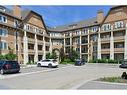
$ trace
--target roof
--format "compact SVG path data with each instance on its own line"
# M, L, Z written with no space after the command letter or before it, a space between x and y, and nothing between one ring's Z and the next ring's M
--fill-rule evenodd
M54 28L50 28L48 27L46 28L50 31L56 32L54 31L59 32L66 31L75 29L79 29L80 28L92 26L99 25L98 21L97 23L97 18L95 17L87 20L83 20L78 22L75 22L70 24L58 26Z

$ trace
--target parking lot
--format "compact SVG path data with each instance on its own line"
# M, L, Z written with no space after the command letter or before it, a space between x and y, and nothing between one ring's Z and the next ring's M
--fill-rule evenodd
M112 76L120 76L124 70L125 71L127 70L125 69L120 69L118 65L100 64L87 64L82 66L66 65L61 65L57 68L51 68L37 67L25 68L21 69L21 73L15 74L0 75L0 89L88 89L85 87L82 86L85 85L89 82L96 79L101 77Z

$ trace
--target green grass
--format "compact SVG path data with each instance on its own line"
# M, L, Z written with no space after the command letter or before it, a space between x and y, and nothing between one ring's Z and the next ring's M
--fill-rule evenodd
M105 78L101 78L96 81L100 81L109 82L120 83L127 83L127 80L125 79L120 78L122 77L103 77Z

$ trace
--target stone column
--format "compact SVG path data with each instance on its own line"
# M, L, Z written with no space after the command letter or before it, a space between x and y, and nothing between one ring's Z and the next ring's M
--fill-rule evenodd
M46 53L45 46L46 48L45 41L45 37L43 37L43 59L46 59Z
M97 46L98 50L98 59L101 59L101 42L100 33L98 33L98 48ZM100 32L100 27L99 30Z
M35 53L34 58L34 62L37 62L38 60L38 44L37 39L37 35L35 33L35 43L34 47Z
M113 33L112 29L113 31L113 26L111 26L111 31L110 44L110 59L114 60L114 41Z
M70 32L70 49L72 46L72 32Z
M50 53L52 53L52 45L51 34L50 35Z
M125 45L124 50L124 59L127 59L127 24L126 22L126 26L125 35L125 44L124 47Z
M64 54L65 52L65 33L64 35Z
M24 25L24 31L23 44L23 48L24 60L24 61L25 66L28 62L28 40L26 32L26 25Z

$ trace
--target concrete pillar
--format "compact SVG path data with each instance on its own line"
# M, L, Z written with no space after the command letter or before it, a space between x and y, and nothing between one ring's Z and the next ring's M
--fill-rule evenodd
M126 26L125 35L125 44L124 47L125 45L124 50L124 59L127 59L127 24L126 22Z
M43 37L43 59L46 59L46 51L45 46L46 48L45 41L45 37Z
M98 33L98 48L97 46L98 50L98 59L101 59L101 42L100 33ZM100 32L100 27L99 30Z
M89 33L89 28L88 31L88 37L87 35L88 39L88 57L87 61L91 60L90 59L89 53L91 52L89 52L90 48L90 44L89 46L90 42Z
M82 57L82 50L81 43L82 45L81 40L82 42L81 35L81 30L80 32L80 60Z
M23 43L23 47L24 59L24 64L26 65L28 62L28 40L26 32L26 25L24 25L24 32Z
M114 41L113 33L112 29L113 31L113 26L111 26L111 31L110 44L110 59L114 60Z
M37 35L35 33L35 43L34 47L35 53L34 58L34 62L37 62L38 60L38 44L37 39Z

